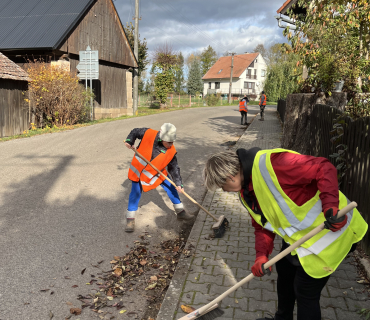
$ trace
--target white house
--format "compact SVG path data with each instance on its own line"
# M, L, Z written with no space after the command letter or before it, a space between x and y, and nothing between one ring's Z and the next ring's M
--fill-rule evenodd
M265 61L260 53L245 53L247 54L234 55L232 86L232 95L239 97L247 94L252 99L257 99L262 91L267 70L267 66ZM220 93L223 95L229 94L232 56L226 56L218 59L218 60L203 77L204 86L203 95L209 94Z

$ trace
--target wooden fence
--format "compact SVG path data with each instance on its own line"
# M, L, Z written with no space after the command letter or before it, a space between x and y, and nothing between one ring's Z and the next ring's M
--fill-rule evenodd
M26 91L28 85L26 81L22 81L6 79L0 79L0 137L10 136L19 134L28 129L29 125L29 120L28 107L24 100L24 96L22 92Z
M286 100L279 99L277 105L277 110L279 114L281 120L284 124L284 119L286 107Z
M354 122L350 117L345 117L344 132L341 143L348 147L348 162L350 166L344 175L340 189L349 199L358 203L358 208L366 221L370 226L370 117L357 119ZM339 152L335 145L330 141L331 136L329 132L333 130L333 121L342 112L337 109L324 105L315 105L312 111L311 117L310 134L310 154L316 156L326 157L336 166L335 159L329 157L331 154ZM370 232L368 232L365 237L362 243L367 254L370 254Z

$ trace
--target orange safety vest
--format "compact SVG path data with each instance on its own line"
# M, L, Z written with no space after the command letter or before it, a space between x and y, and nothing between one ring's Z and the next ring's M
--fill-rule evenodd
M242 111L248 112L247 105L247 104L245 100L241 100L239 103L239 109L240 113Z
M264 96L264 100L262 104L262 105L266 105L266 101L267 99L265 94L261 95L260 101L260 104L261 106L262 96Z
M138 182L140 181L144 192L154 189L162 183L165 179L154 169L143 160L135 153L129 169L128 177L131 181ZM158 131L152 129L148 129L145 133L138 150L144 158L150 161L152 154L155 139L158 133ZM161 153L150 162L167 177L168 174L165 168L166 168L176 154L177 152L174 146L172 144L171 148L167 149L165 153Z

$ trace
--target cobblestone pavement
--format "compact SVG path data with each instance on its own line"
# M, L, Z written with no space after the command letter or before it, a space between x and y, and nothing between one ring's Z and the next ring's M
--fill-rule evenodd
M214 222L204 212L200 213L187 243L195 246L195 256L181 262L168 291L157 319L162 320L178 319L185 315L180 308L180 304L187 304L197 308L208 303L249 274L255 259L254 229L251 224L250 216L240 203L236 194L219 191L213 192L208 192L203 204L212 213L218 216L225 215L230 223L230 228L222 239L213 239L208 236L212 233L211 227ZM370 303L366 293L362 293L363 285L356 283L356 268L351 257L347 257L337 270L330 278L322 293L321 303L322 309L322 319L361 319L355 310L359 307L370 307ZM270 277L255 278L222 301L221 308L226 313L217 319L229 320L233 319L254 320L269 313L274 314L277 308L277 302L276 283L277 275L274 271ZM282 128L276 112L272 107L265 112L265 121L259 121L258 115L243 136L239 140L234 148L249 148L255 146L266 149L279 147ZM281 239L276 237L273 256L279 252L281 245Z

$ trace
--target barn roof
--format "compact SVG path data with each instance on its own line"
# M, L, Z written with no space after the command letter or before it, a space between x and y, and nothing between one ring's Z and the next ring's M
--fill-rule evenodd
M221 57L209 70L202 78L204 80L209 79L213 79L230 78L231 68L231 56L227 56L225 57ZM233 77L239 77L249 66L257 57L260 53L251 53L247 54L234 55L233 73Z
M56 49L60 43L76 24L86 11L96 0L0 0L0 50L31 49Z
M1 53L0 54L0 79L9 79L16 80L29 81L29 78L27 73L21 68Z

